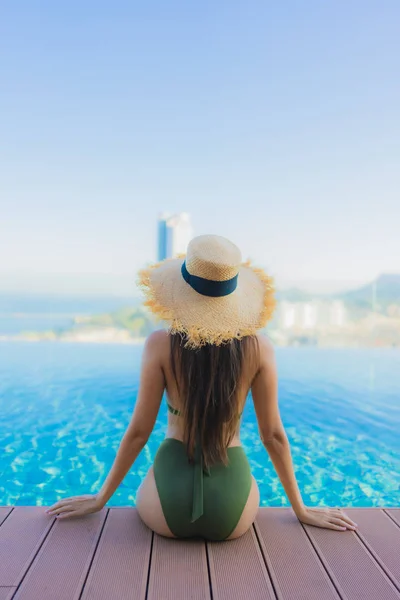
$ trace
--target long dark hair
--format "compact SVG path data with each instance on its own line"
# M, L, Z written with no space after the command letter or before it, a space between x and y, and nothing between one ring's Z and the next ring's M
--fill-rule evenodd
M201 444L205 468L220 462L227 464L227 447L235 434L239 416L238 391L243 373L244 361L250 353L254 361L258 355L258 339L254 336L246 336L240 340L234 339L227 343L219 346L208 344L196 349L185 348L187 340L185 335L171 334L171 366L181 400L184 423L184 441L189 459L193 461L196 442Z

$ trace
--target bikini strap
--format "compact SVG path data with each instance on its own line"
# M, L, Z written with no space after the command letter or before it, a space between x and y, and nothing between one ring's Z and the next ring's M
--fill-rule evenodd
M167 407L168 409L172 414L180 416L180 414L181 414L179 410L172 407L167 400Z
M177 409L176 409L170 405L168 401L167 402L167 407L168 409L172 414L180 416L181 414L181 412ZM244 411L242 411L238 416L239 420L242 416Z

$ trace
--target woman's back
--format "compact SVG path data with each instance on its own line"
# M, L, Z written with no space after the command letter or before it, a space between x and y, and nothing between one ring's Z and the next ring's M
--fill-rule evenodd
M157 451L152 469L138 496L138 508L143 520L150 519L152 528L162 534L180 537L201 537L212 540L222 540L242 534L254 520L259 502L258 486L251 474L249 462L240 443L239 432L240 418L251 383L258 369L258 341L256 337L247 340L235 341L223 348L188 350L185 357L182 351L186 338L159 331L151 335L157 359L160 365L169 408L166 437ZM196 433L191 453L188 432L191 428ZM207 454L211 441L211 450L219 449L220 457L216 452ZM222 397L223 390L228 390L229 397ZM154 515L158 514L158 528ZM230 378L230 386L225 385ZM149 495L154 500L149 503Z
M165 330L161 330L156 333L159 343L160 358L165 378L165 389L167 398L168 420L167 436L184 441L186 437L185 432L185 421L183 417L185 412L185 399L182 393L182 383L177 372L177 365L173 363L173 354L176 350L176 343L179 339L178 335L174 337ZM238 374L236 395L234 400L237 416L234 438L229 442L228 446L238 445L240 432L240 418L243 411L250 388L258 369L259 364L258 347L258 338L254 337L251 343L242 343L243 349L242 371ZM200 365L192 364L193 368L199 369L198 376L210 379L210 374L206 367L201 371L201 360L197 360ZM191 402L192 390L189 390L187 401ZM219 378L221 374L217 371L214 376ZM201 353L201 349L197 354Z

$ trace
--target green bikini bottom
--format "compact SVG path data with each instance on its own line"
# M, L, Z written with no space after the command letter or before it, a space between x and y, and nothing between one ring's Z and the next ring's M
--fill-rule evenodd
M208 471L204 471L201 452L196 448L195 463L189 463L184 443L174 438L166 438L161 444L156 454L153 467L155 480L164 516L171 531L176 537L199 537L216 541L223 540L230 536L238 523L249 496L252 482L250 466L244 450L241 446L228 447L227 451L229 463L213 465Z

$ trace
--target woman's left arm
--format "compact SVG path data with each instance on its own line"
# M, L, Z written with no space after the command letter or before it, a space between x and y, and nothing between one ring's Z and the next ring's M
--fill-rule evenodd
M147 338L143 351L139 391L132 418L122 439L111 469L99 492L94 495L75 496L58 501L46 511L49 515L60 514L60 518L79 516L100 510L106 504L120 484L147 442L155 423L165 387L165 381L161 359L161 349L165 342L166 332L161 330L153 333Z

